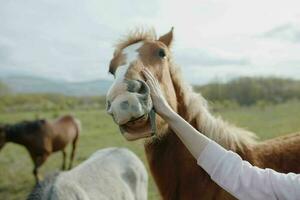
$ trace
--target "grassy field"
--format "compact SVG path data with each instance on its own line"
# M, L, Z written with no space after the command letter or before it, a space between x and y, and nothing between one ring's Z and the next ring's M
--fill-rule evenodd
M220 115L225 119L239 126L244 127L257 133L261 139L265 139L300 130L300 102L291 102L283 104L268 106L264 109L257 107L244 107L232 109L225 109L217 112L216 115ZM76 165L87 159L89 155L98 149L114 146L123 147L127 147L136 153L144 162L147 166L143 148L143 141L131 142L127 142L120 134L118 129L113 123L110 117L106 115L105 111L101 110L94 110L92 111L77 111L71 112L82 121L83 129L79 144L78 151L76 157ZM7 144L0 153L0 199L24 199L33 187L34 181L32 174L32 163L26 150L21 146L13 144ZM16 122L25 119L34 119L37 115L40 117L51 118L58 114L65 114L70 112L66 111L58 113L47 112L33 113L0 113L0 122ZM41 173L45 174L58 169L61 165L62 157L61 153L56 153L50 157L41 169ZM150 173L149 174L150 181L149 184L149 200L159 199L158 193Z

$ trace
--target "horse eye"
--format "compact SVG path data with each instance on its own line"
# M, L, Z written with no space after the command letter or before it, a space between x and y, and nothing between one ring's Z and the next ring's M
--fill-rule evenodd
M158 57L164 58L166 55L165 51L163 49L159 49L158 55L160 56Z

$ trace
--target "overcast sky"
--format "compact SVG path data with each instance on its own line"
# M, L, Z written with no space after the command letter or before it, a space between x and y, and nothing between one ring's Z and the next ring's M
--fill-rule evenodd
M296 0L253 0L249 1L233 0L187 0L183 1L165 0L153 0L149 1L135 0L91 0L87 1L71 0L44 0L8 1L2 0L0 8L0 76L21 74L73 81L78 81L98 79L113 79L107 72L108 64L113 52L113 44L131 28L141 25L155 28L158 35L165 34L173 25L175 29L175 41L173 47L175 61L180 65L185 76L191 83L204 83L214 79L225 80L232 77L253 75L264 76L270 75L300 79L300 1Z

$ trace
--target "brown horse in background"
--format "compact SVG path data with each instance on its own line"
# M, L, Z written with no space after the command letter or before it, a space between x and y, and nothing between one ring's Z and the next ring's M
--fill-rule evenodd
M200 94L194 92L192 88L183 81L178 67L174 64L171 49L173 38L173 30L157 39L154 31L142 31L131 32L128 37L118 43L108 70L114 75L115 80L107 95L107 112L113 116L114 120L119 126L124 137L128 140L146 138L145 149L150 168L163 199L170 200L218 199L223 200L236 199L211 180L210 176L201 168L197 165L196 161L167 123L153 112L149 89L141 72L143 67L148 68L158 80L165 97L172 109L203 134L220 144L225 148L236 152L244 159L261 168L271 168L284 173L292 172L300 173L300 133L279 137L261 142L257 141L254 133L237 127L211 114L206 101Z
M74 158L77 143L80 131L81 126L79 120L69 115L66 115L52 121L41 119L33 121L25 121L12 125L8 124L4 125L0 125L0 149L2 149L6 142L11 142L16 143L25 146L29 153L33 161L34 165L33 173L35 177L37 183L40 179L38 171L39 167L43 164L51 153L59 151L62 151L63 155L62 171L66 168L66 149L67 144L72 142L72 149L70 158L69 169L71 169Z

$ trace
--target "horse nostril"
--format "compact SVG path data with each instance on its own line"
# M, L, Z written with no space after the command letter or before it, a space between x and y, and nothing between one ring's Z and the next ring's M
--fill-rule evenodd
M143 81L139 81L141 84L141 86L138 92L140 94L148 94L149 93L149 89L145 82Z
M138 92L141 86L141 83L139 81L135 80L129 80L125 83L127 83L127 90L130 92L134 93Z
M129 102L127 100L120 103L120 105L121 109L126 110L129 108Z
M128 81L127 82L127 89L129 92L141 94L148 94L149 92L149 91L148 87L144 81L138 80L130 80Z

